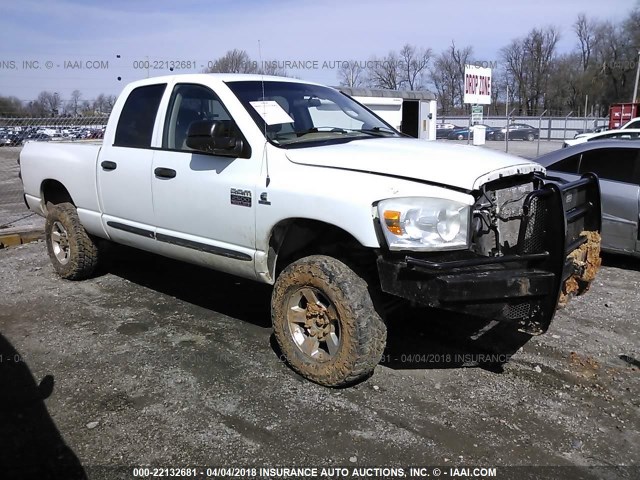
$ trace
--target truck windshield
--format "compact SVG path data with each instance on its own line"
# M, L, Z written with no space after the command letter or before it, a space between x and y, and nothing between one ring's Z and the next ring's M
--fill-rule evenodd
M301 83L272 81L237 81L226 84L239 99L269 141L278 146L302 146L311 143L330 143L365 138L399 136L396 130L349 97L331 88Z

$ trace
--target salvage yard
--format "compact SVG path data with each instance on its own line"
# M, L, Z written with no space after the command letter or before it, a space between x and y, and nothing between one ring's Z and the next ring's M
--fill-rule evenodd
M122 247L113 247L101 272L90 280L76 283L59 279L52 270L43 241L0 249L0 423L3 427L0 443L2 465L57 465L61 471L84 470L90 476L96 466L190 466L194 465L277 466L481 465L486 466L636 466L625 471L603 471L600 478L638 478L640 431L640 261L608 255L592 289L559 312L546 335L531 338L500 326L478 336L485 324L474 319L428 310L403 309L390 316L388 347L372 378L349 389L325 389L300 378L282 362L270 329L270 287ZM529 469L517 473L521 479L537 473ZM594 472L581 471L582 478L596 478Z

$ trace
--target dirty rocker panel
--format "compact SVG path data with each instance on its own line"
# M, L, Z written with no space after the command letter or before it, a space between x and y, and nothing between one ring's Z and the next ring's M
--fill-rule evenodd
M188 248L226 257L244 261L251 261L252 257L244 253L229 249L210 245L199 242L189 240L163 234L156 234L152 231L108 220L107 225L114 228L138 235L154 239L158 241Z
M539 334L547 330L559 303L563 303L568 284L573 281L582 286L572 293L581 294L586 290L599 263L589 272L587 253L576 255L579 250L586 248L599 258L599 235L601 219L600 193L597 176L589 173L577 181L561 185L547 183L527 195L522 205L523 217L520 227L516 252L498 256L481 255L470 250L465 251L422 254L411 252L381 252L376 260L383 291L426 305L497 320L520 322L524 329L531 333Z

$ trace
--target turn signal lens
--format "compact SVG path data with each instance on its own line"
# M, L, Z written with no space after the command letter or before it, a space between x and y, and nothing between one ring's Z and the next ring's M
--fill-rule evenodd
M388 230L392 233L396 235L402 235L402 229L400 224L401 212L397 211L389 210L384 211L384 216L385 224Z

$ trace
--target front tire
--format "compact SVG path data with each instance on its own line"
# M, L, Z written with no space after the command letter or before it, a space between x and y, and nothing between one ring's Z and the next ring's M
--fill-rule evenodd
M315 255L300 259L287 267L279 276L275 284L272 296L272 319L275 337L282 352L291 367L302 376L319 384L330 387L346 386L370 376L381 358L386 342L386 326L376 311L365 281L343 262L328 256Z
M535 135L531 133L530 133L528 134L527 135L526 140L531 142L535 140Z
M75 280L83 279L92 275L98 265L99 257L99 251L97 243L83 228L74 205L70 203L50 204L47 207L48 212L45 225L45 237L48 253L53 266L57 274L64 279Z

